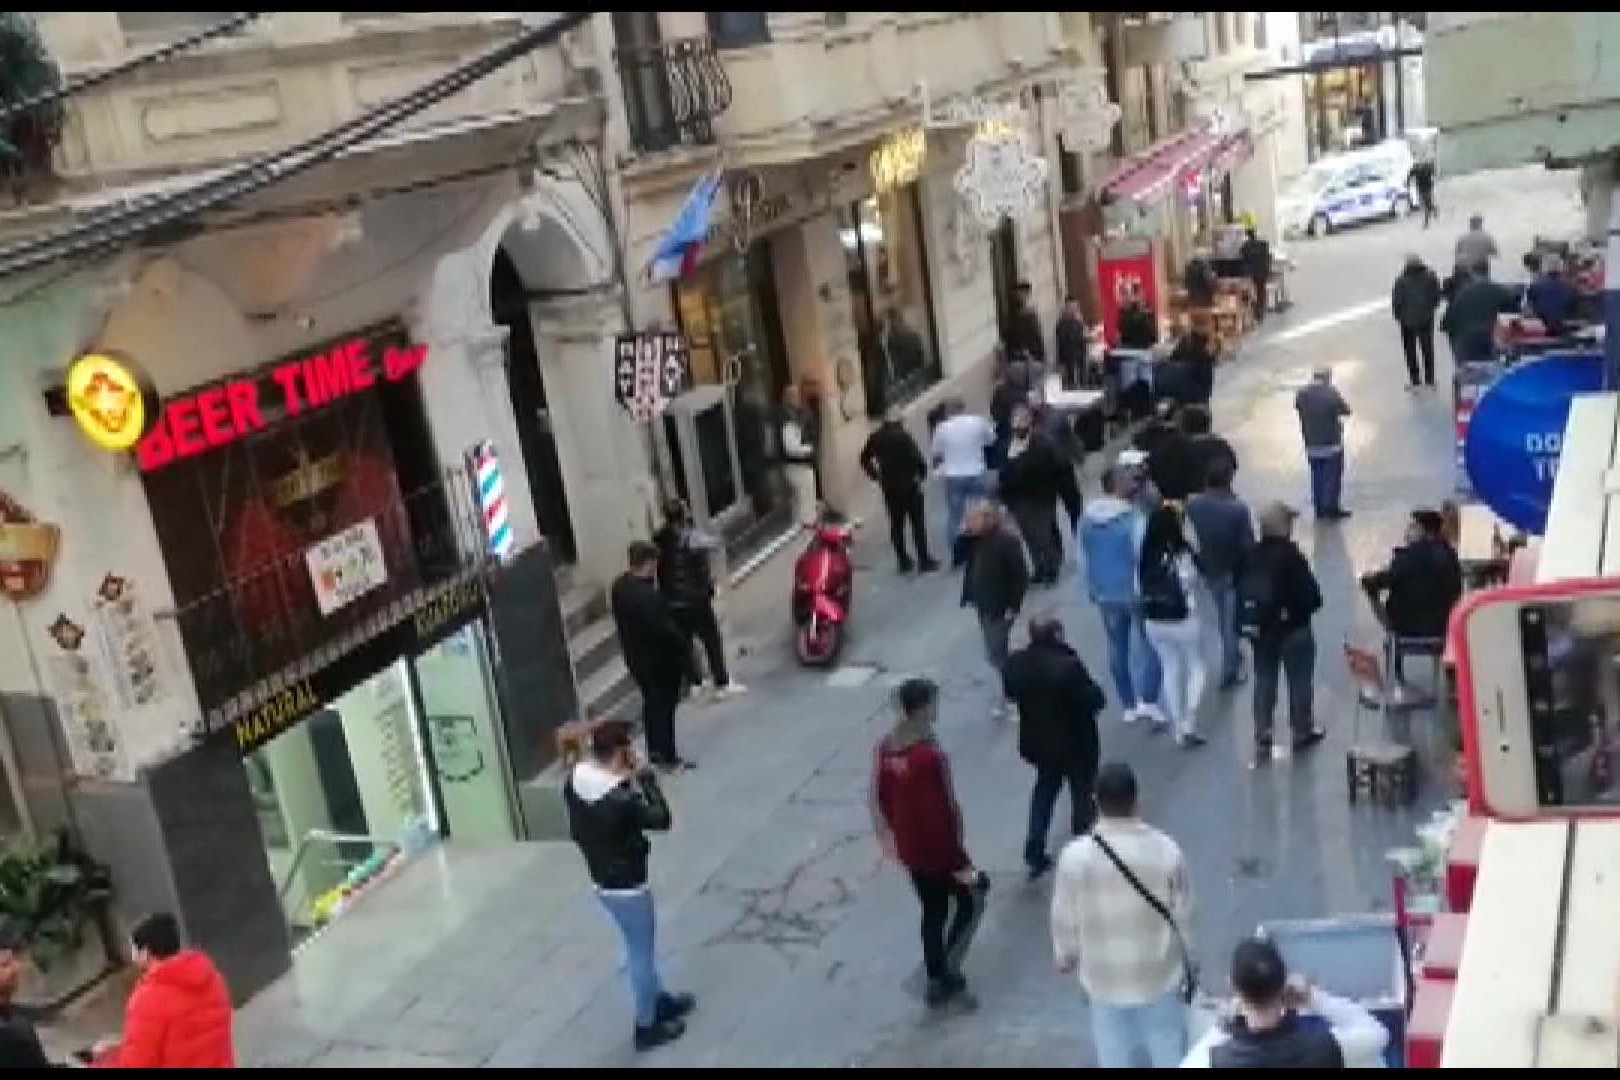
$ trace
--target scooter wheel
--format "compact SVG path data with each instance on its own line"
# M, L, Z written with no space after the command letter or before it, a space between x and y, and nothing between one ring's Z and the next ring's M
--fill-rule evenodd
M794 637L796 655L802 664L813 667L829 667L834 663L843 643L843 628L841 624L821 624L813 633L808 625L800 628Z

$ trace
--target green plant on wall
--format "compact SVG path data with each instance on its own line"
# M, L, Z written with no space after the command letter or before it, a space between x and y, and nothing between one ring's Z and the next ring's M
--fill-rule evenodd
M21 110L0 118L0 186L9 189L13 199L21 199L27 191L52 176L52 157L62 137L64 110L59 100ZM62 79L60 68L51 57L32 15L24 12L0 12L0 109L61 89Z
M83 942L85 931L97 908L108 896L111 878L106 868L75 849L63 833L47 842L17 841L0 851L0 918L21 929L31 958L40 971L48 971L54 964L76 952Z

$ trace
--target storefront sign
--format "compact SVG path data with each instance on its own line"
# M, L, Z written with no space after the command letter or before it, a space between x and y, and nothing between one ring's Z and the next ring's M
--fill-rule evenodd
M46 587L58 551L60 532L56 526L40 522L4 491L0 491L0 595L17 603L38 596Z
M267 426L266 414L292 417L327 406L352 394L370 390L381 382L399 382L415 374L424 364L428 352L425 345L387 346L377 355L369 338L357 338L336 344L322 353L281 363L270 370L269 384L276 401L260 400L264 383L254 377L239 378L166 401L154 428L139 442L137 453L141 470L149 472L234 442Z
M104 576L93 603L96 628L123 710L131 710L152 704L161 694L158 639L156 623L135 582L110 572Z
M66 379L66 396L69 410L83 433L95 446L111 452L124 452L134 448L149 431L160 413L157 397L150 381L141 370L122 354L105 351L80 355L69 367Z
M614 385L616 400L639 422L649 422L664 411L669 402L686 391L690 382L690 356L685 339L674 331L620 335L615 342Z
M1507 522L1537 536L1544 531L1571 401L1576 394L1598 392L1603 385L1603 361L1598 352L1547 356L1518 364L1493 383L1476 405L1469 424L1464 456L1468 477L1480 499Z
M326 665L287 682L229 723L237 748L244 756L258 749L402 656L416 656L483 612L484 592L479 578L466 577L427 593L416 606L376 633L364 639Z
M306 550L305 559L322 616L328 616L368 592L385 584L387 580L387 570L382 548L374 521L367 519L324 539Z
M987 228L994 227L1003 217L1019 220L1043 206L1050 163L1032 152L1022 131L1008 126L989 137L976 137L968 143L965 162L954 177L955 188L974 214Z
M918 126L896 132L883 141L870 156L869 166L875 193L881 195L916 182L921 173L927 152L926 130Z
M47 653L44 664L46 681L61 713L76 769L82 774L108 779L122 774L123 757L114 720L116 710L90 657L82 649L87 635L84 628L62 613L48 626L48 632L57 649Z

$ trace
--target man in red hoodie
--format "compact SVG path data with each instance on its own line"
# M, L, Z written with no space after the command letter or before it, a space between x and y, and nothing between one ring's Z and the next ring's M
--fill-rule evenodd
M129 999L123 1035L113 1063L117 1068L231 1068L235 1066L232 1036L232 1006L224 979L210 959L197 949L182 949L178 923L173 915L161 913L148 916L131 932L132 958L142 974Z
M899 714L895 727L877 745L872 795L875 824L884 852L908 870L922 908L921 927L929 1006L942 1006L962 995L967 987L960 966L982 911L988 879L975 869L964 848L961 816L953 791L948 760L932 733L939 688L930 679L912 678L900 686L896 698Z

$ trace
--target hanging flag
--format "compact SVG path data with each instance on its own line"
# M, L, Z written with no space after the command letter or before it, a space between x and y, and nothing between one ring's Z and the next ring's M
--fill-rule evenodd
M503 562L510 558L515 549L515 537L510 521L502 472L496 450L492 443L486 440L473 447L468 454L473 476L475 493L489 550L497 560Z
M653 283L664 283L678 279L691 271L708 232L713 210L722 181L722 172L717 168L701 178L689 194L676 218L658 242L647 268L648 276Z

